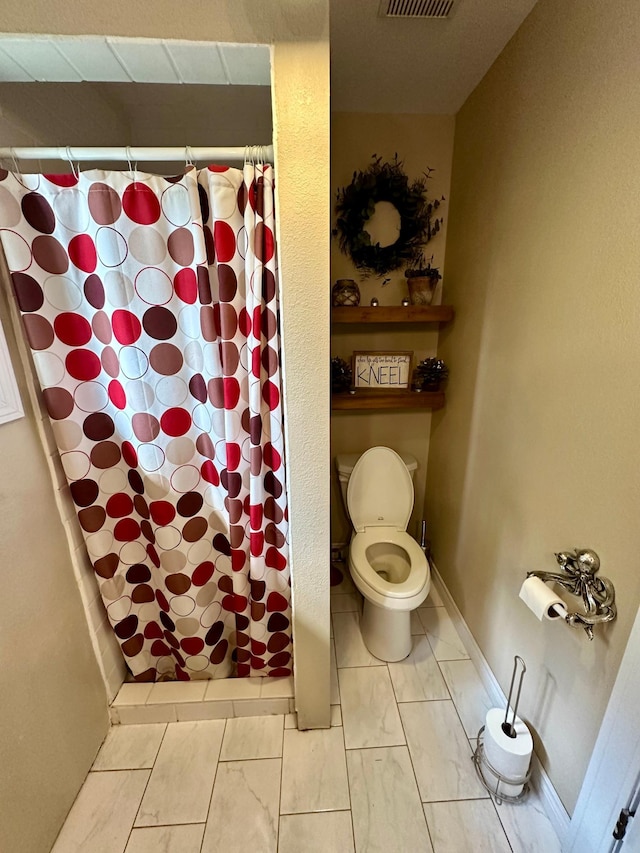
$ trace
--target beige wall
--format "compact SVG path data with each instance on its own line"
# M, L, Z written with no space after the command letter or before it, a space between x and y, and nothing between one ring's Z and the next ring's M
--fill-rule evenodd
M276 157L279 259L282 321L282 340L293 607L295 696L299 728L329 727L330 721L329 699L329 474L329 302L326 286L329 275L329 47L327 31L325 39L297 44L278 43L273 50L274 138Z
M457 117L447 256L446 295L458 311L453 326L441 336L440 353L452 367L446 408L433 417L426 505L432 526L435 560L502 688L507 688L514 654L522 654L528 666L521 708L535 730L538 751L568 811L573 808L640 597L640 575L637 570L640 449L637 426L640 421L640 256L636 232L640 211L640 173L637 154L640 135L640 90L636 73L640 26L640 8L631 1L612 6L593 0L541 0ZM575 547L593 547L601 556L603 573L615 582L620 613L616 624L597 630L595 641L561 624L538 623L516 596L527 569L553 569L553 551Z
M328 0L282 2L275 8L248 0L183 3L178 14L170 0L156 2L150 15L148 3L107 0L87 6L85 1L53 0L47 5L6 0L1 27L5 32L84 33L241 42L273 43L274 132L278 173L279 234L285 373L291 552L293 580L296 696L301 727L329 725L329 606L328 573L329 517L329 398L328 393L329 331L328 299L309 311L309 291L325 292L329 274L329 173ZM41 451L28 421L4 426L0 451L0 475L5 482L21 482L19 502L0 524L8 565L15 565L20 554L25 570L8 584L1 607L22 632L2 643L2 654L12 654L11 665L3 663L4 696L16 696L7 708L0 702L6 735L22 724L25 740L7 737L0 748L0 796L7 819L0 822L0 848L28 853L45 850L61 823L89 767L106 727L106 703L89 643L77 590L68 567L60 565L65 545ZM51 526L39 525L50 535L26 545L15 518L27 517L48 485L49 494L40 511ZM48 568L36 597L23 580L42 564ZM317 361L318 388L299 381ZM27 615L39 629L39 640L35 644L22 621ZM54 572L64 578L51 591L49 581ZM39 464L23 463L22 449Z
M419 178L430 167L435 170L428 189L430 198L446 197L447 201L443 208L446 229L426 246L426 256L434 255L434 264L444 272L444 256L449 208L449 197L453 143L454 117L444 116L392 115L351 113L333 113L331 132L331 188L334 205L338 188L350 184L354 170L366 169L374 153L386 160L391 160L397 152L410 179ZM399 452L411 453L418 459L419 467L414 479L416 497L409 531L415 535L418 521L422 516L431 413L421 411L367 412L335 412L331 419L331 444L332 462L336 454L360 452L378 444L390 446ZM412 350L415 361L435 354L437 345L437 327L412 325L408 327L336 325L332 330L331 354L349 360L355 350ZM382 289L381 281L388 276L364 278L339 248L337 240L333 238L331 246L331 283L340 278L354 278L358 283L362 294L361 304L369 304L372 295L378 297L381 305L399 305L408 292L403 268L390 273L391 282ZM332 542L346 542L350 535L350 526L343 511L336 471L332 466ZM440 303L441 283L434 299Z
M40 853L49 849L108 729L108 721L105 691L91 644L79 592L71 567L66 537L54 499L54 490L30 401L2 294L0 298L0 319L8 339L12 361L15 367L26 418L0 426L0 519L2 595L0 599L0 671L3 675L0 703L0 800L3 809L0 824L0 849L20 853Z

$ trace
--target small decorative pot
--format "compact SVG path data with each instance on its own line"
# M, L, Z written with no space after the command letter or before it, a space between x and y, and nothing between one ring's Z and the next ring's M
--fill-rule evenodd
M412 305L431 305L434 294L439 278L433 277L427 277L416 276L407 279L410 300Z
M345 306L350 306L354 307L359 305L360 301L360 293L358 285L354 280L348 279L339 279L332 288L332 304L334 307Z

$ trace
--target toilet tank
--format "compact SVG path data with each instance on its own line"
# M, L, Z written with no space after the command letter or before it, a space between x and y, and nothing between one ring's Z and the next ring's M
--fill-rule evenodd
M356 463L362 454L360 453L353 453L351 454L338 454L335 459L335 463L339 478L340 487L345 508L347 507L347 487L350 476ZM404 453L399 453L402 459L413 479L415 471L417 470L418 464L417 460L412 454Z

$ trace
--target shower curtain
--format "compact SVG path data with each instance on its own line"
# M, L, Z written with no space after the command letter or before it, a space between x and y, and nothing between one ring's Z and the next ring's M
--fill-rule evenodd
M273 170L270 165L245 165L243 170L213 166L169 179L139 172L91 171L67 175L25 175L0 171L0 237L44 399L108 617L132 674L141 681L259 675L283 676L291 673L292 655L275 236Z

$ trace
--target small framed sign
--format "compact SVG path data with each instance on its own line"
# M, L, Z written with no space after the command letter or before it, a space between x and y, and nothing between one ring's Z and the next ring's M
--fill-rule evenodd
M353 381L356 388L384 390L405 389L409 387L411 371L412 352L378 352L358 351L353 353Z

